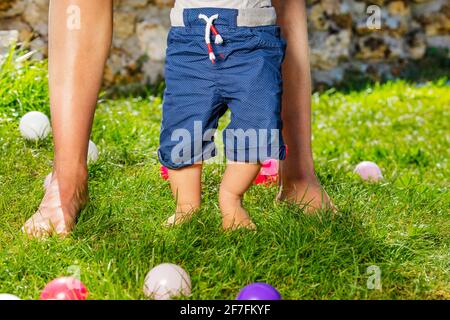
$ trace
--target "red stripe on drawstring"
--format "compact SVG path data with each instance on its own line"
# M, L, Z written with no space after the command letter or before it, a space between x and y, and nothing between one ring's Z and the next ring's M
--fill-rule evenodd
M199 14L199 19L203 19L206 23L205 34L205 41L207 45L209 57L212 63L215 64L216 57L214 53L213 48L211 44L211 32L214 34L215 38L215 44L221 44L223 43L223 39L213 24L214 20L218 19L219 15L217 14L210 17L207 16L203 14Z
M219 33L217 29L216 29L214 25L212 25L211 28L211 30L215 36L219 35Z

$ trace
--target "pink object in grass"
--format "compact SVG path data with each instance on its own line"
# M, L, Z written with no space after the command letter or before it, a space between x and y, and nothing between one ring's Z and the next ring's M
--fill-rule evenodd
M265 176L260 173L259 173L257 177L255 178L254 183L256 185L258 185L263 184L267 182L267 176Z
M160 169L161 176L164 180L168 180L169 179L168 168L164 166L161 166Z
M270 159L262 163L261 174L262 174L266 176L274 176L278 175L278 161L273 159Z
M83 283L79 280L75 278L71 277L62 277L53 280L46 285L41 294L40 300L86 300L88 293L87 289Z
M278 179L278 172L279 166L278 161L273 159L266 160L268 161L263 162L260 173L259 173L254 182L254 184L258 185L261 184L265 184L276 183Z
M381 170L378 166L378 165L373 162L367 161L363 161L357 165L354 171L356 173L364 180L366 181L377 182L383 179L383 176Z

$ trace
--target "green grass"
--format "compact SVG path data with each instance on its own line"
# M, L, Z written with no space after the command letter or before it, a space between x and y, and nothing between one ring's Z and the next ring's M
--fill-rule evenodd
M48 111L45 63L25 63L21 69L14 70L11 63L0 69L0 292L9 292L27 299L37 299L43 286L54 277L66 275L71 264L81 267L81 279L89 287L91 299L143 299L142 287L145 274L155 265L164 262L178 263L190 273L193 285L191 299L233 299L242 286L254 281L264 281L275 285L286 299L449 299L449 167L448 163L450 88L444 81L436 81L419 87L400 81L346 93L331 91L313 96L314 148L318 176L341 211L333 220L328 213L308 217L297 207L275 202L276 187L254 186L245 197L245 203L258 226L258 232L223 233L220 228L220 215L217 203L217 189L224 166L219 164L206 165L204 180L204 204L200 214L190 223L170 230L161 226L174 209L168 184L160 178L156 155L162 95L100 101L92 135L101 152L100 160L89 167L91 200L72 235L64 240L29 241L19 232L21 225L36 209L43 194L42 179L51 171L52 151L51 139L36 143L25 142L18 131L19 118L28 110ZM378 184L362 183L351 171L360 160L373 160L381 166L386 180ZM368 290L366 268L376 264L381 270L382 290Z

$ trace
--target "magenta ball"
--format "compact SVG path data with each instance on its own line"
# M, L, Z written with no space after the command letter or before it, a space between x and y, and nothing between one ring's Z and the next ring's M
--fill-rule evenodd
M168 168L164 166L161 166L160 168L160 172L161 176L164 180L168 180L169 178Z
M46 285L41 294L40 300L86 300L88 293L87 289L83 283L79 280L75 278L71 277L62 277L53 280Z
M264 283L255 283L248 285L241 290L238 295L236 299L239 300L282 300L282 296L280 294L275 288L268 284Z
M278 161L273 159L268 159L270 160L267 160L262 163L261 174L267 176L274 176L278 175L278 171L279 167Z

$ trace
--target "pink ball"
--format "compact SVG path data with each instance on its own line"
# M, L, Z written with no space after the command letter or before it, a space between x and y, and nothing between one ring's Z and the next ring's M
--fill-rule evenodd
M254 184L257 185L264 184L268 182L267 176L263 175L260 172L256 178L255 177Z
M262 174L268 176L274 176L278 175L278 161L274 159L270 159L262 163L261 175Z
M156 300L169 300L175 297L182 296L189 296L191 293L191 280L188 274L184 269L177 265L169 263L163 263L150 270L145 279L144 284L144 292L146 296Z
M261 184L265 184L276 183L278 179L278 174L279 164L278 160L270 159L262 163L260 172L254 182L254 184L258 185Z
M364 180L367 181L377 182L383 179L383 176L381 170L378 166L378 165L372 162L368 161L363 161L357 165L354 171L356 173Z
M168 168L164 166L161 166L160 169L161 176L164 180L168 180L169 179Z
M79 280L75 278L71 277L60 277L62 278L57 278L48 283L43 290L40 297L40 300L86 300L88 293L87 289L83 283Z

